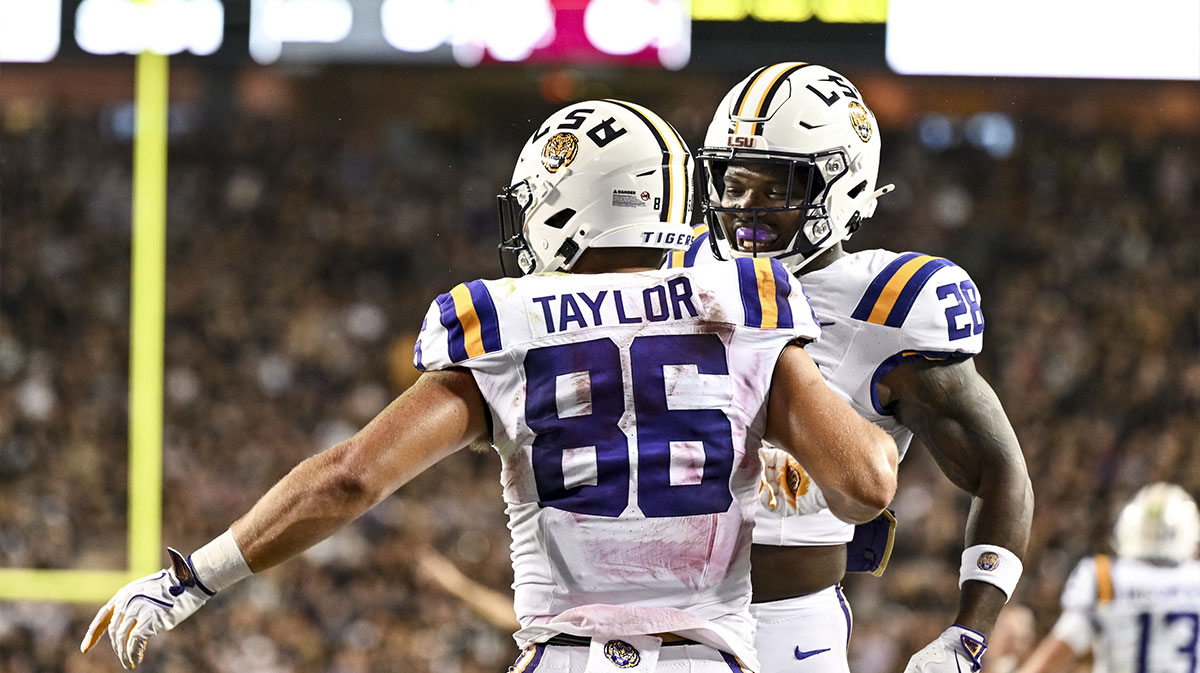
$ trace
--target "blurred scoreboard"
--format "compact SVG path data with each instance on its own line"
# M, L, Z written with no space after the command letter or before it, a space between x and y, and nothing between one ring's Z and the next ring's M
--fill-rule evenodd
M35 0L0 0L0 61L37 62L115 54L134 54L144 50L236 62L250 59L259 63L414 63L474 65L501 62L644 65L679 70L692 56L693 25L729 27L709 45L719 52L724 41L747 33L764 50L778 49L779 30L763 32L759 28L810 25L817 30L837 25L880 25L887 19L887 0ZM783 41L789 50L816 37L789 32Z
M739 72L783 59L828 62L851 68L884 69L907 75L991 76L1200 80L1200 0L974 0L530 0L0 0L0 61L39 62L151 51L225 63L294 64L352 63L458 65L469 67L488 63L607 64L679 69L689 64L701 70Z
M62 0L0 0L0 61L42 62L64 56L135 54L148 49L158 53L209 56L219 52L235 59L248 56L258 63L431 63L470 66L491 62L615 63L679 69L688 63L691 51L690 0Z
M589 63L612 62L682 68L690 56L690 17L686 0L251 0L249 54L260 63L325 60L360 61L430 61L472 66L487 62L560 62Z

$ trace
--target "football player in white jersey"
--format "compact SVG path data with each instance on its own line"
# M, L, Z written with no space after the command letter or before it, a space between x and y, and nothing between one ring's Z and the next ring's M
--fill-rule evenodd
M139 663L148 638L181 622L221 589L303 551L354 519L433 463L479 439L488 439L499 453L509 522L520 657L511 670L523 673L675 670L737 672L757 668L751 640L749 554L760 469L757 452L765 437L793 452L823 489L834 511L848 520L871 521L894 495L897 452L893 441L833 394L802 347L820 333L800 287L777 260L748 258L714 272L660 269L666 251L687 248L694 161L676 130L648 109L620 101L590 101L567 106L538 127L521 151L512 182L499 197L504 249L512 253L524 277L463 283L433 301L416 346L415 363L425 374L354 437L299 464L226 532L186 558L171 549L172 567L123 587L98 613L80 646L85 651L106 633L123 666Z
M1157 482L1142 488L1120 513L1114 532L1115 558L1099 555L1082 559L1066 583L1062 596L1062 613L1049 635L1039 644L1019 673L1048 673L1074 671L1079 660L1091 654L1096 673L1194 673L1200 669L1200 560L1200 517L1195 500L1180 486Z
M876 200L893 186L876 189L880 144L875 118L850 80L822 66L796 62L761 67L730 90L716 112L697 157L708 194L705 223L695 227L696 240L689 251L671 253L670 267L691 266L715 259L777 259L801 279L822 329L822 339L808 350L833 389L863 415L893 435L903 455L914 435L923 441L946 476L973 496L965 533L958 612L947 631L911 658L907 671L978 671L988 632L1017 582L1031 521L1033 497L1023 456L1000 402L970 360L981 349L984 326L979 290L965 271L943 257L880 250L846 253L842 245L875 210ZM760 510L754 533L753 574L756 645L766 673L785 671L845 672L852 614L839 585L847 569L880 572L890 549L893 522L883 519L857 529L823 505L822 489L811 487L803 471L783 454L765 450L763 456L769 506Z

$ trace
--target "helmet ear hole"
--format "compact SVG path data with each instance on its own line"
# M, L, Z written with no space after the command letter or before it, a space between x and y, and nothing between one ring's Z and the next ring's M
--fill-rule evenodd
M851 199L855 198L864 191L867 186L867 181L862 181L848 192L847 194Z
M545 220L545 225L555 229L563 229L567 223L577 212L573 209L567 208L559 211Z

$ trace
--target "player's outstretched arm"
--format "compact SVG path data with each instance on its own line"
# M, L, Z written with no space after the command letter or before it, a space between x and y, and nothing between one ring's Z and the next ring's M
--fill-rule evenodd
M257 572L278 564L320 541L365 512L408 481L448 455L485 436L488 410L471 374L463 368L426 373L408 390L350 439L297 465L231 527L251 571Z
M1014 432L995 393L975 369L971 359L956 361L909 361L882 376L880 398L890 400L900 421L912 430L931 453L941 470L953 483L973 496L965 538L959 610L955 624L972 633L955 633L955 638L984 641L983 635L990 631L1022 572L1020 559L1027 545L1033 510L1033 496L1026 465ZM972 654L975 666L979 656Z
M132 668L141 662L148 639L160 632L169 630L192 614L217 592L252 573L274 566L319 542L360 515L435 462L486 434L488 410L470 372L453 369L426 374L352 438L300 463L269 490L231 529L186 558L171 549L172 567L126 585L98 612L80 646L86 653L105 633L124 668Z
M776 365L769 398L766 440L791 453L820 487L832 512L843 520L860 523L872 520L890 503L895 492L898 457L894 441L875 425L864 419L830 389L809 355L799 346L788 346L782 353Z
M1079 658L1075 652L1067 642L1051 632L1041 641L1030 655L1028 660L1020 666L1016 673L1061 673L1072 670Z

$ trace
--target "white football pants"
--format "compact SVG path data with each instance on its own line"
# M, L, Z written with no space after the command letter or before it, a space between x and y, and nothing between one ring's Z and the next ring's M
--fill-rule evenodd
M761 665L761 673L848 673L847 648L852 626L852 613L839 585L804 596L769 602L752 604L750 610L757 623L755 646Z

